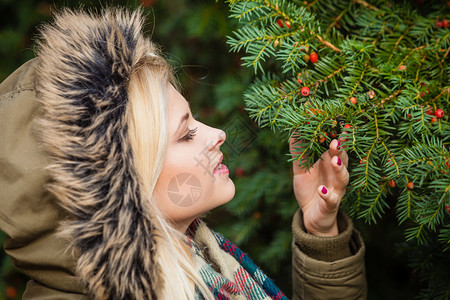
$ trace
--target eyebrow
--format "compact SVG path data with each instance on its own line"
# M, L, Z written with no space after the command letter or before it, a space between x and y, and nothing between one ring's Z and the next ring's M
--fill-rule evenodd
M179 132L181 129L184 122L189 118L189 114L191 113L188 112L184 114L181 119L177 129L175 133L175 136L178 136ZM190 111L190 103L186 101L188 103L188 107Z

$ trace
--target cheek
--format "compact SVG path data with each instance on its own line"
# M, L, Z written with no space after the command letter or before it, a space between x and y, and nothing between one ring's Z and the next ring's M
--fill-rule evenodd
M181 151L167 156L165 164L158 180L155 192L156 193L159 207L165 216L173 220L177 220L212 209L207 206L208 200L212 196L215 179L211 173L211 163L207 157L203 157L194 154L201 152L191 151L182 153Z
M212 162L204 155L200 155L202 150L186 150L180 149L179 151L175 151L166 157L166 160L161 173L161 177L166 181L170 180L179 174L184 173L192 174L202 181L208 178L211 179L211 166Z
M219 155L212 157L207 148L198 146L199 142L192 141L189 145L182 145L185 147L180 147L176 149L172 149L171 153L166 157L166 161L162 171L166 177L175 176L181 173L188 173L193 175L198 178L202 182L213 182L214 178L212 173L213 165L216 164L219 159Z

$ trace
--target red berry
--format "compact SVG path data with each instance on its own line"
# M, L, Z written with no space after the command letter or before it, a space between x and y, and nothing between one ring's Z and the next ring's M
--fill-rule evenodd
M444 28L448 28L449 26L449 21L445 19L443 20L442 21L442 25Z
M450 168L450 161L449 159L446 163L446 164L449 170Z
M321 143L325 142L326 139L324 135L320 135L319 138L319 142Z
M414 183L413 182L409 182L407 185L407 188L411 190L414 189Z
M350 101L354 106L357 102L357 98L353 97L352 98L351 96Z
M426 110L426 114L429 115L433 115L434 114L432 108L430 107Z
M345 123L344 128L351 128L351 125L350 124L346 124Z
M155 4L156 1L154 0L141 0L140 2L142 6L146 7L150 7Z
M401 65L398 67L399 71L403 71L407 69L408 68L404 65Z
M396 186L396 184L394 180L390 180L388 183L391 188L392 186L392 188Z
M442 28L443 24L441 21L437 21L436 23L436 27L438 28Z
M431 122L433 123L437 122L437 119L434 117L432 117Z
M286 21L285 24L290 30L290 25L291 25L289 21Z
M318 60L318 54L314 52L309 55L310 60L312 63L316 63Z
M393 162L389 165L392 166L396 165L395 164L395 162ZM391 159L388 159L387 163L390 163L391 161Z
M306 97L307 96L310 94L310 89L307 87L302 87L301 92L302 95Z
M277 38L274 42L274 47L277 47L280 43L280 42Z
M18 296L18 292L16 288L12 286L8 286L5 290L6 297L9 298L16 298Z
M437 118L442 118L444 115L444 111L441 109L437 109L434 114Z
M253 217L255 220L259 220L260 219L262 215L261 212L257 211L253 213Z
M278 27L283 28L283 21L280 19L279 19L275 22L280 26Z
M245 169L243 167L239 166L235 169L235 173L237 177L241 177L245 175Z
M331 138L336 138L337 137L337 133L335 131L331 131L329 134Z
M299 84L302 84L302 81L299 77L297 80Z
M445 206L445 207L448 213L450 213L450 206L446 205Z
M318 114L317 113L317 110L314 108L310 108L307 110L309 110L308 114L309 116L314 115Z

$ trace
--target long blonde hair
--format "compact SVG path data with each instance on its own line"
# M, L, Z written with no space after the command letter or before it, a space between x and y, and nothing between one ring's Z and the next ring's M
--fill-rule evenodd
M156 258L156 263L160 266L162 281L164 285L158 298L165 299L194 299L196 291L194 287L198 289L206 299L215 299L200 276L196 268L190 252L186 251L185 236L174 228L164 217L157 207L155 197L153 193L157 181L163 167L168 141L168 123L167 90L169 83L173 82L173 76L168 64L153 43L149 42L146 47L142 47L144 51L138 56L139 60L134 63L135 67L129 82L128 90L129 96L128 130L133 154L138 164L136 168L141 181L142 192L146 199L150 199L149 203L151 211L155 212L157 232L158 246Z

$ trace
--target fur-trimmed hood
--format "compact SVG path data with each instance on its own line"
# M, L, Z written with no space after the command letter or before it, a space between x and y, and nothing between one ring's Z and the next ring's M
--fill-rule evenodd
M61 219L66 216L61 224L60 233L68 239L75 258L76 272L88 294L96 299L155 299L163 285L159 276L160 268L155 262L157 251L157 229L152 222L154 217L147 200L143 195L135 160L131 151L128 133L128 98L127 89L130 76L143 53L152 51L154 46L142 33L143 19L141 10L132 13L122 10L107 9L98 14L67 10L57 14L53 24L42 27L37 58L33 65L38 102L39 114L34 114L32 118L38 118L39 137L43 144L42 156L50 162L45 172L40 171L49 190L63 209L54 219Z
M157 252L155 233L156 229L152 223L153 212L148 210L147 200L142 197L135 161L130 147L127 119L129 99L127 91L129 79L145 46L150 53L152 45L143 37L142 30L143 19L139 11L132 13L111 9L103 12L100 16L67 10L56 16L54 24L43 28L38 54L40 62L37 68L39 97L44 110L44 117L40 123L45 147L49 152L54 162L49 166L53 181L48 188L59 200L62 206L75 217L62 224L62 232L70 238L78 256L77 273L91 294L100 299L107 297L113 299L154 299L159 287L158 268L154 259Z

